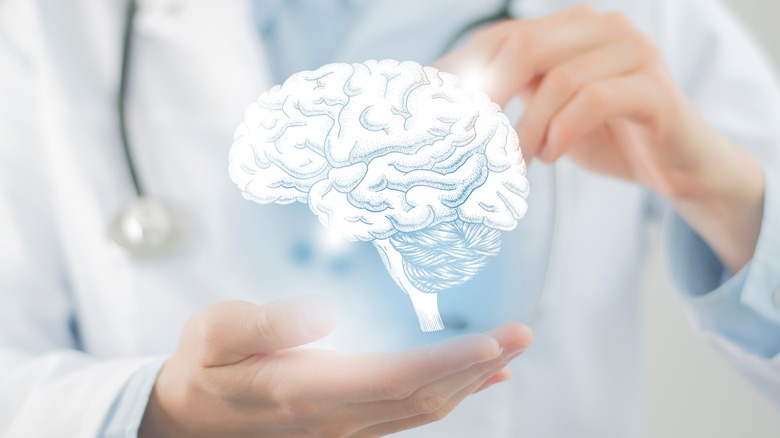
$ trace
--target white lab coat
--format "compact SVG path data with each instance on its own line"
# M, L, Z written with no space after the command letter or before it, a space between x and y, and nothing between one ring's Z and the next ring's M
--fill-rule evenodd
M232 298L259 302L310 291L339 292L350 310L345 327L326 342L332 347L351 350L396 348L433 339L417 336L412 307L389 280L372 248L351 248L335 255L316 244L319 225L306 208L258 206L242 199L227 175L227 150L246 106L271 84L265 55L249 14L249 2L193 0L178 10L167 1L145 1L138 16L128 104L132 146L141 178L150 193L173 201L189 218L189 238L181 249L161 259L133 260L115 249L105 235L109 222L134 195L119 139L116 106L125 5L120 1L7 0L0 3L0 436L96 437L127 380L142 367L172 352L185 319L207 304ZM533 319L537 344L515 365L513 381L475 396L444 421L403 436L562 436L627 437L639 434L640 333L637 278L643 255L648 196L640 188L576 168L565 160L559 164L558 196L566 211L558 211L555 254L545 306L536 318L533 309L545 273L552 219L551 168L535 163L529 171L532 190L528 216L514 233L513 269L492 274L516 285L517 295L494 297L486 289L480 298L507 313L447 307L445 293L441 299L444 312L457 312L454 333L487 329L505 319ZM660 44L673 75L711 123L735 141L776 164L780 147L780 96L767 65L742 32L720 8L708 0L592 0L596 7L623 11ZM341 62L381 58L411 59L430 64L459 27L497 7L499 2L384 0L363 3L366 12L340 55ZM715 332L711 336L743 370L778 400L780 369L774 360L750 354ZM579 2L564 0L518 0L513 12L526 17L548 14ZM313 242L314 257L304 263L291 261L290 250L303 242ZM328 267L345 257L352 267L340 275Z

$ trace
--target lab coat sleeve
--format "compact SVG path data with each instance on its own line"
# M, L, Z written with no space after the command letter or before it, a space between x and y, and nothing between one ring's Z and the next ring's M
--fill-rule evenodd
M34 21L25 9L30 2L1 1L0 6L0 437L97 437L120 393L134 375L158 359L100 359L81 352L75 319L78 310L70 293L69 283L58 243L58 233L51 201L42 140L36 127L37 91L35 61L31 48L35 42Z
M164 362L163 358L151 361L136 371L128 381L105 417L105 422L99 434L100 438L132 438L136 437L146 409L148 401L160 370Z
M780 172L778 168L780 145L780 93L774 73L748 36L722 7L710 0L695 0L667 5L666 33L661 36L672 71L690 98L710 125L737 144L753 151L762 160L766 182L764 213L758 245L752 260L738 274L729 273L702 239L676 215L670 215L665 225L665 250L670 274L693 322L718 349L780 408Z
M780 173L775 169L767 168L764 214L758 246L752 261L735 275L729 273L702 239L676 215L670 215L666 224L665 246L669 270L687 310L694 323L716 347L721 351L763 392L780 408L780 324L777 320L779 306L773 302L773 295L780 295Z

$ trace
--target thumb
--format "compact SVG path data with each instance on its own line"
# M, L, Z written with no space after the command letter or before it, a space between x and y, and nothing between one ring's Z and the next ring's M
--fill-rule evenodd
M201 356L202 366L217 366L233 364L256 354L294 347L306 344L324 337L335 329L337 320L335 304L325 296L302 296L294 298L276 301L261 305L243 301L227 301L210 306L192 318L185 328L182 341L184 348L192 348Z

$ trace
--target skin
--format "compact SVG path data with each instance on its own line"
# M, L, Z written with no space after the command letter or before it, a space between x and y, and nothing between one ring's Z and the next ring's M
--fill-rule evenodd
M348 355L324 350L293 348L323 337L333 330L337 321L329 303L320 298L304 297L259 306L248 302L224 302L206 309L192 318L184 328L179 347L162 369L154 388L139 433L139 437L348 437L353 438L376 437L423 425L443 418L468 396L509 378L508 364L532 343L531 329L521 324L506 324L488 333L464 336L442 343L404 352Z
M708 126L671 78L656 45L624 16L617 13L599 13L587 6L579 6L551 16L529 20L508 20L480 31L463 47L449 54L437 64L439 69L463 76L480 78L477 84L502 106L517 95L526 102L526 112L516 127L526 161L538 159L550 164L565 156L588 169L641 184L669 200L679 214L705 240L731 272L737 272L751 260L756 248L763 213L764 175L757 159Z
M485 91L502 106L515 96L523 97L527 110L517 127L525 160L539 159L550 164L564 156L589 169L644 185L669 200L683 218L702 236L730 271L736 272L747 264L755 251L763 213L764 177L757 159L709 127L670 77L657 47L626 18L616 13L601 14L587 7L576 7L542 19L505 21L479 32L471 41L439 62L438 68L466 77L478 75ZM293 348L326 336L336 325L326 303L297 298L259 306L244 302L225 302L207 309L192 318L183 330L180 346L161 370L141 426L140 437L377 437L440 420L468 396L510 378L508 363L526 349L533 339L529 328L518 324L504 325L486 334L466 336L444 343L402 353L347 355L321 350Z

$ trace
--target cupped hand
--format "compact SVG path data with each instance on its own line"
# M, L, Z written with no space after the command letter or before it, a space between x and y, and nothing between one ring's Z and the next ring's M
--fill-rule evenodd
M442 343L400 353L343 354L330 351L294 348L325 336L333 330L336 321L329 303L320 298L307 297L274 302L260 306L245 302L225 302L208 308L191 319L184 329L179 347L163 368L156 383L139 433L140 437L260 437L376 437L419 426L443 418L469 395L508 378L508 363L528 347L533 339L530 329L522 324L507 324L485 334L467 335Z
M670 200L678 210L705 238L729 267L736 271L750 259L755 248L762 213L763 177L758 160L741 148L734 145L706 124L670 76L661 53L651 38L643 33L625 16L615 12L600 13L588 7L579 6L551 16L527 20L508 20L481 30L463 47L445 56L437 65L442 70L471 79L501 105L517 95L525 100L526 110L517 127L524 158L553 162L565 155L589 169L642 184Z

